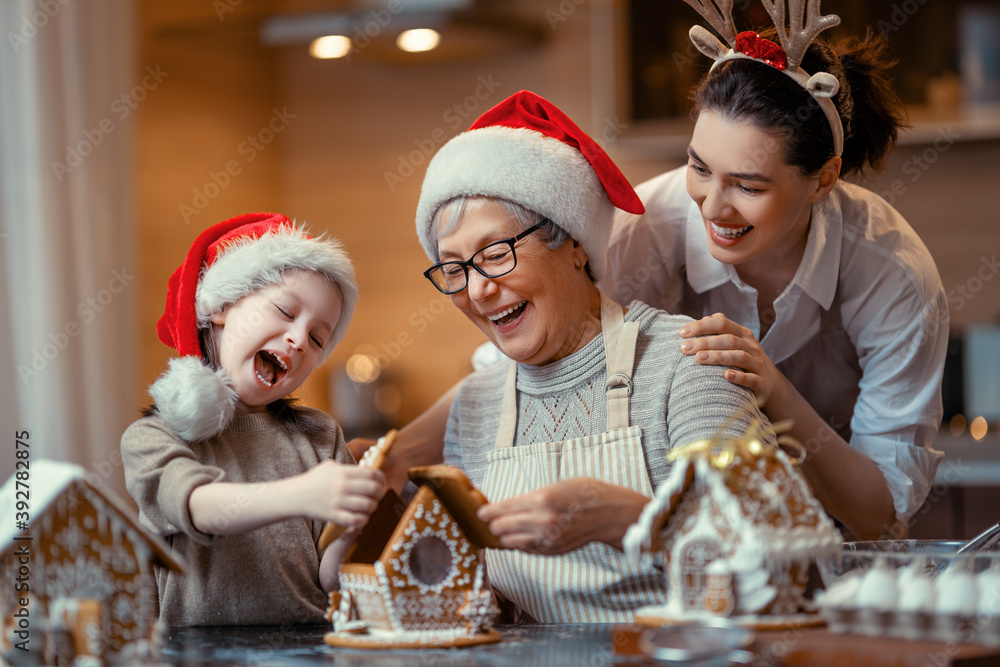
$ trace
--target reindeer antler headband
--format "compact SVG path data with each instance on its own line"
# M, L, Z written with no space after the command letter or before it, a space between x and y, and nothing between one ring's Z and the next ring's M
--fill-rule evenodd
M733 0L684 0L708 21L729 44L729 49L704 27L696 25L690 29L689 36L700 52L714 60L713 69L722 62L737 58L746 58L767 64L783 72L794 80L814 98L827 117L834 138L834 155L842 156L844 139L843 124L832 98L839 91L839 80L827 71L810 75L799 66L807 49L820 32L841 23L838 15L820 15L820 0L760 0L774 22L781 46L760 37L752 31L736 33L732 16ZM786 2L788 9L788 19L786 23Z

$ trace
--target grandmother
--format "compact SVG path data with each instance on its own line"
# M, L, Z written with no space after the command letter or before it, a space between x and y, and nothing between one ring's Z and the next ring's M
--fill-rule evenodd
M628 622L637 607L666 601L662 574L627 563L620 549L625 531L668 473L667 453L673 447L722 433L738 437L755 420L766 421L753 405L752 393L725 380L722 367L704 366L680 352L679 328L691 321L633 301L626 310L602 294L594 284L602 275L614 208L640 214L644 208L630 185L605 152L554 105L525 90L503 101L440 150L428 166L417 211L417 235L434 265L423 274L481 329L507 359L470 375L462 384L451 407L444 447L445 462L461 467L492 502L479 512L509 550L489 550L486 559L493 589L538 622Z

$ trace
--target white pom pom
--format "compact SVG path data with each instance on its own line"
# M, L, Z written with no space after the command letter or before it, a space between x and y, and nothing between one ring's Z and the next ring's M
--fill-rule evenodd
M233 418L238 397L227 375L222 370L214 371L194 356L169 359L169 369L150 386L149 393L155 402L158 413L178 435L188 441L202 440L216 435L226 428Z

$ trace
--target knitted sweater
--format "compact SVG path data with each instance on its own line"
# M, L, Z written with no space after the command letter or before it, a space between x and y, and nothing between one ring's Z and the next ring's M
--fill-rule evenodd
M714 436L722 423L753 400L752 393L723 379L724 367L701 365L681 352L680 328L692 318L667 314L638 301L631 302L624 320L640 322L633 376L634 392L630 399L630 425L641 426L646 468L654 493L671 469L665 457L672 447ZM606 362L602 336L597 336L576 353L542 366L519 364L517 377L518 419L514 445L566 440L607 431L607 407L605 395ZM510 363L497 363L469 376L462 385L451 409L445 442L445 462L464 468L472 483L481 487L486 467L486 455L494 449L503 400L504 382ZM767 420L755 407L734 422L723 432L731 436L741 436L754 417L767 424Z
M201 532L192 524L187 501L196 486L215 482L254 483L278 480L304 472L330 457L342 463L354 463L338 424L323 412L300 407L328 427L325 433L311 438L285 428L266 413L236 417L226 431L209 440L192 443L180 439L159 416L147 417L134 422L123 435L121 445L127 489L138 505L142 525L163 536L186 565L184 574L161 568L156 570L161 620L167 625L278 625L323 623L327 597L320 585L318 575L320 557L316 547L323 523L302 517L278 522L239 536L213 536ZM244 503L254 502L249 490ZM238 503L230 510L241 511Z

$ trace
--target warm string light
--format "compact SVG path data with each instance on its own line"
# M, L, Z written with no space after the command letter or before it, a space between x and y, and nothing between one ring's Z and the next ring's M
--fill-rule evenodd
M970 435L977 441L981 441L988 432L989 428L987 420L983 417L979 416L972 421L970 425Z
M350 379L359 384L367 384L373 382L378 379L381 371L377 357L369 354L358 353L351 356L346 363L346 371Z
M349 37L341 35L328 35L316 39L311 43L309 51L311 56L318 59L332 59L341 58L347 55L350 51L352 47L352 42Z
M436 48L441 40L441 34L432 29L419 28L404 31L397 36L396 45L400 50L411 53L417 53L430 51ZM343 35L328 35L317 38L310 43L309 51L311 56L318 59L336 59L345 57L350 53L353 47L353 43L350 37Z
M989 420L982 416L974 417L970 423L965 416L961 414L955 414L948 422L948 431L952 437L958 437L964 435L967 429L970 436L977 442L981 441L989 434L990 428ZM995 428L997 436L1000 436L1000 421L998 421Z
M413 53L430 51L437 47L440 42L441 36L435 29L413 29L402 32L397 38L396 43L399 48L404 51Z

